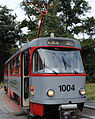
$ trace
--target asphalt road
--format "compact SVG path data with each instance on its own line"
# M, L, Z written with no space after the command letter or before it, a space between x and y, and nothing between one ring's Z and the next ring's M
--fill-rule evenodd
M15 112L6 104L5 103L3 99L4 93L3 91L0 91L0 119L27 119L27 117L26 113L22 112ZM86 108L84 108L82 113L79 113L79 115L78 119L95 119L95 110Z

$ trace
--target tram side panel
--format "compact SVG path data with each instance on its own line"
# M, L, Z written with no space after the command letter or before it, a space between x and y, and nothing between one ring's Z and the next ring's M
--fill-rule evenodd
M19 76L20 77L16 76L9 76L8 85L9 85L8 89L9 87L9 92L10 96L12 96L14 98L13 96L15 95L12 93L14 93L20 97L21 97L21 77Z
M11 97L16 99L20 102L17 103L20 103L21 106L21 63L20 54L15 57L13 57L13 59L8 61L6 64L7 66L8 64L7 72L7 76L5 75L6 73L4 73L4 80L5 84L4 82L5 88L7 85L7 90L9 91L7 91ZM6 72L6 68L5 71Z
M8 92L7 91L8 87L8 65L4 65L4 91Z

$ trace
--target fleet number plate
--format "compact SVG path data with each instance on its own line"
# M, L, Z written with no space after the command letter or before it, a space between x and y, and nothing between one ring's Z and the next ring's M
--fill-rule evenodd
M60 92L64 92L67 91L67 92L71 91L75 91L75 85L74 84L72 85L62 85L58 86L60 90Z

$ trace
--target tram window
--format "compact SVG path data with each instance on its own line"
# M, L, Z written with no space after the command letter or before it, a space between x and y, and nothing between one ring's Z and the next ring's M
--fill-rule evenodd
M13 63L13 74L17 73L16 72L16 63L14 58Z
M28 77L24 79L24 97L26 100L29 96L29 77Z
M16 59L16 74L19 74L20 72L20 56L17 56Z
M33 55L33 72L36 72L44 68L43 67L42 59L41 59L39 54L38 51L35 51Z
M10 74L12 74L12 60L10 63Z
M9 65L5 65L5 67L4 74L7 75L8 73L8 67L7 66Z
M29 75L29 59L30 57L29 50L28 50L24 52L24 75L27 76Z
M76 70L79 73L83 73L84 71L81 58L80 53L78 50L61 49L44 49L40 48L40 49L35 50L33 55L32 62L32 69L34 73L55 73L53 72L62 73L75 73Z

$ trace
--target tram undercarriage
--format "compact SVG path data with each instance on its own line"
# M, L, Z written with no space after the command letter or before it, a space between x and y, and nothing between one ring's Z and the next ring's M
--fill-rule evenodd
M70 104L56 105L44 105L44 113L42 117L39 116L34 114L30 114L30 110L28 107L27 114L27 119L33 119L31 118L36 119L77 119L78 117L78 112L79 110L82 111L84 103L81 103L77 104Z
M59 108L60 119L77 119L78 115L78 111L77 104L70 104L66 105L61 105Z

